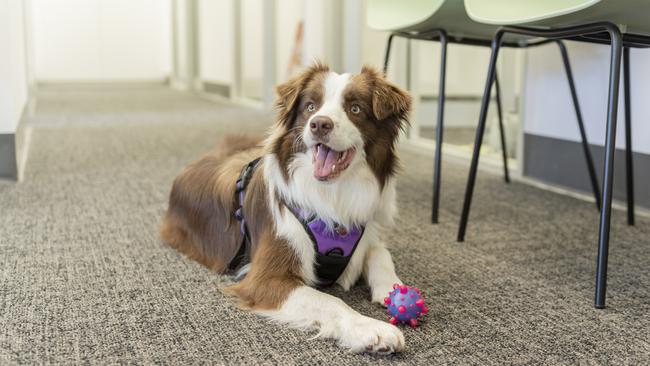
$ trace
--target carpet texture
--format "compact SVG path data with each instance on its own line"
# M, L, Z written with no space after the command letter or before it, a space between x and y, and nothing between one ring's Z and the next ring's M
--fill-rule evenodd
M172 181L181 168L213 146L225 132L267 129L271 122L270 113L218 103L158 87L122 89L46 88L40 91L35 113L26 123L32 131L24 183L0 182L0 364L101 364L116 363L155 364L304 364L345 365L378 364L465 364L488 365L519 364L650 364L650 220L639 217L635 227L627 227L623 211L614 211L609 270L608 309L596 310L592 307L597 233L597 213L592 204L516 183L505 185L500 177L480 172L466 243L456 243L455 238L467 168L448 163L444 165L440 225L429 224L432 157L402 150L403 167L398 184L400 214L394 229L385 235L402 281L422 288L432 311L418 329L405 328L406 350L391 357L350 354L327 340L308 340L311 335L273 324L237 308L217 290L222 278L160 243L156 232ZM337 288L328 290L364 314L385 320L384 309L369 302L368 288L361 283L346 294Z

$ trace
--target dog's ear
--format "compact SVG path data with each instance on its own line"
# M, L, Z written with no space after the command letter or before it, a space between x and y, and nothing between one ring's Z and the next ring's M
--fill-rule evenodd
M364 65L362 69L361 74L365 75L372 80L374 85L373 89L372 102L373 113L376 119L381 121L391 118L406 122L408 121L408 117L411 107L411 98L408 93L385 79L383 73L372 67Z
M329 71L328 67L319 62L315 62L314 64L296 76L281 84L276 87L276 91L277 97L275 102L275 106L278 110L278 124L285 126L290 125L296 116L296 112L299 102L301 92L307 84L316 74Z

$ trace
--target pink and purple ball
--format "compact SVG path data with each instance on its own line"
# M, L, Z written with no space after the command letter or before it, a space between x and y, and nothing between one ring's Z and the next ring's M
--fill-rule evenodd
M388 320L391 324L395 325L399 323L408 324L412 327L416 327L418 324L418 319L422 316L428 313L428 307L426 306L418 288L404 285L394 284L393 289L384 300L387 307L387 313L392 317Z

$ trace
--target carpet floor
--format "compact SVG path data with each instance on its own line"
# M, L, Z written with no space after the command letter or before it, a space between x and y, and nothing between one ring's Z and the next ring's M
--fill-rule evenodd
M401 152L403 165L398 184L400 214L394 229L386 234L401 279L422 289L432 310L419 329L404 328L406 348L402 354L386 357L352 354L337 347L333 341L308 339L312 335L273 324L239 309L216 289L224 279L160 243L157 232L172 180L182 167L215 145L221 135L228 132L267 129L273 116L267 112L214 102L162 88L47 88L40 90L34 114L25 123L32 137L23 183L0 182L0 364L71 364L88 363L269 365L454 364L496 365L511 364L650 364L650 220L640 217L635 227L627 227L624 212L613 211L607 310L596 310L592 307L598 218L593 204L518 183L505 185L500 177L480 172L466 242L458 243L455 239L467 168L446 162L444 166L440 225L429 224L431 157L405 149ZM369 302L368 288L362 283L346 293L337 288L327 290L364 314L384 320L384 309Z

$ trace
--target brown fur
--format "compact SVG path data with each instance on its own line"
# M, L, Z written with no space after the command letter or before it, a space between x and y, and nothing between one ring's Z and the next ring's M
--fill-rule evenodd
M262 310L269 310L278 308L284 301L293 289L303 284L300 261L293 250L289 248L288 243L284 240L277 238L272 230L265 230L260 238L259 246L252 260L251 270L242 281L225 289L229 294L236 295L240 300L240 306L251 309Z
M216 149L186 168L174 181L170 195L169 208L164 218L160 233L163 240L191 258L218 272L224 272L229 261L235 254L241 242L241 234L233 213L236 202L234 182L238 177L243 166L261 153L260 138L240 135L226 137Z
M262 154L258 138L240 135L226 137L215 150L189 166L175 179L170 196L169 207L160 230L163 241L212 270L223 273L239 248L242 237L234 212L237 202L234 184L245 164ZM226 289L228 293L238 296L244 308L270 309L278 306L292 289L301 283L301 266L295 254L284 241L276 237L268 206L269 199L263 176L263 163L259 163L247 188L244 205L244 211L251 238L252 271L241 282Z
M237 202L235 182L245 164L267 151L276 155L285 179L289 179L288 165L295 154L306 150L306 146L299 137L311 113L305 108L310 102L321 106L323 97L323 81L328 71L326 66L316 64L297 77L277 87L278 118L274 137L263 150L259 139L241 135L228 137L212 152L186 168L175 180L170 195L169 208L163 220L161 234L164 241L195 260L218 272L224 272L238 249L242 238L234 213ZM302 266L298 257L285 240L277 237L269 205L270 200L264 178L264 164L260 163L255 171L247 188L243 212L251 235L251 270L241 282L226 288L227 292L238 297L244 307L261 310L278 308L293 289L303 284ZM348 113L349 118L363 133L367 162L382 185L394 172L397 162L394 150L397 137L406 120L411 101L407 94L385 80L382 74L375 69L364 67L361 74L354 76L344 94L345 110L353 104L359 105L362 112L356 115Z
M398 164L398 160L395 151L395 145L400 131L404 129L411 106L411 98L407 93L385 79L382 73L372 67L364 66L360 74L353 76L344 94L344 104L345 110L349 110L352 103L361 106L361 113L357 114L348 113L348 116L361 132L364 139L366 159L369 166L382 186L386 183L387 179L395 174Z
M277 157L281 167L284 178L288 181L288 165L295 154L306 151L306 146L300 138L307 120L312 114L305 109L307 105L312 102L318 105L322 104L323 94L323 81L329 70L327 66L317 63L304 72L276 88L277 98L276 105L279 115L277 127L281 132L279 138L272 142L272 151Z
M358 127L365 139L365 151L368 164L382 186L388 178L394 175L399 163L395 151L395 144L400 131L404 129L411 106L411 98L408 93L386 80L381 72L371 66L364 66L360 74L353 76L344 94L344 107L346 111L350 110L351 105L356 104L361 107L361 113L357 114L347 113L350 120ZM305 107L310 103L315 103L317 107L321 105L324 92L322 82L329 71L327 67L317 63L300 75L277 87L278 98L276 105L279 111L278 127L282 132L272 144L272 151L278 158L285 179L289 179L288 166L294 154L305 151L306 147L299 138L307 121L311 115Z

